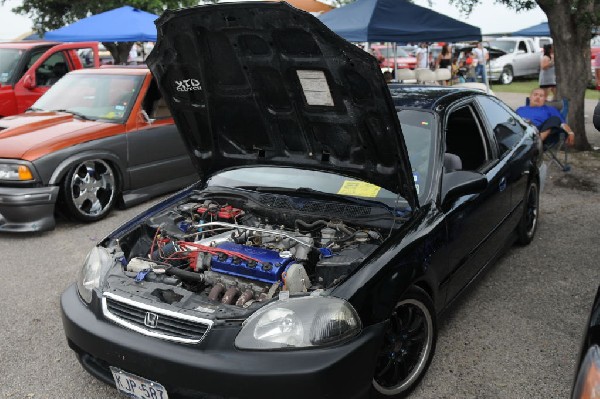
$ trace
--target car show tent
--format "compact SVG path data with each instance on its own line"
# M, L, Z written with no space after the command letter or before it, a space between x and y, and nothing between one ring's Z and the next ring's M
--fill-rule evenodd
M528 27L512 33L513 36L542 37L543 36L551 36L549 26L547 22L545 22L532 26Z
M69 25L46 33L44 39L51 40L69 42L91 41L110 42L139 42L156 41L157 35L156 28L154 22L159 16L128 6L124 6L119 8L84 18Z
M399 43L443 41L448 42L471 41L481 41L481 32L480 28L462 22L424 7L419 6L404 0L359 0L355 2L333 10L319 16L320 20L333 31L347 40L353 42L392 42Z

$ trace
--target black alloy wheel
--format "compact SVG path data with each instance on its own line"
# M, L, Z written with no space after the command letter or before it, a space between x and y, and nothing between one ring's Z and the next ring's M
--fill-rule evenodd
M539 216L539 187L537 181L532 181L528 186L524 200L524 210L521 219L517 228L518 239L518 243L522 245L527 245L531 243L535 235L537 228Z
M71 217L77 220L85 222L92 222L100 219L106 216L114 206L117 196L117 183L115 171L105 160L96 159L81 162L69 171L62 183L61 192L61 200L64 210Z
M398 398L405 397L420 381L432 360L437 339L437 328L433 303L427 293L418 287L411 287L397 304L391 315L382 346L378 354L373 381L373 396L380 398Z

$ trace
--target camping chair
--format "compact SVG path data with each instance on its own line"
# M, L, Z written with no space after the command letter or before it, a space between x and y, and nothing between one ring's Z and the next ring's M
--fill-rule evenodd
M556 143L550 144L544 144L544 154L548 157L550 161L555 163L560 167L563 172L568 172L571 168L568 162L568 147L566 143L566 140L568 136L566 132L561 132L559 139ZM568 110L569 106L568 99L562 97L562 100L554 101L546 101L546 105L552 106L558 110L565 121L567 121ZM564 157L561 161L558 152L562 150L564 153ZM529 106L530 102L529 96L526 99L526 105Z

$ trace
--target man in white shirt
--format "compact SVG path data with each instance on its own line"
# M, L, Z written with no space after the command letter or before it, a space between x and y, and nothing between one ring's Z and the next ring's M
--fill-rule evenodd
M476 58L478 62L476 68L476 73L477 77L481 76L482 82L487 84L487 73L486 66L489 59L489 54L488 50L484 48L482 43L480 41L473 50L473 54Z
M416 64L416 68L428 68L428 57L427 44L425 43L420 43L418 48L415 53L416 55L417 60Z

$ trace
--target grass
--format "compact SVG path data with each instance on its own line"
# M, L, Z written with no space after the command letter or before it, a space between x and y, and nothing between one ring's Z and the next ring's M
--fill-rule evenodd
M495 82L491 82L491 89L495 92L503 92L520 93L529 94L534 88L539 87L538 79L532 80L520 80L515 79L511 84L505 85L500 84ZM588 89L586 90L585 99L598 100L600 96L599 91L595 90Z

